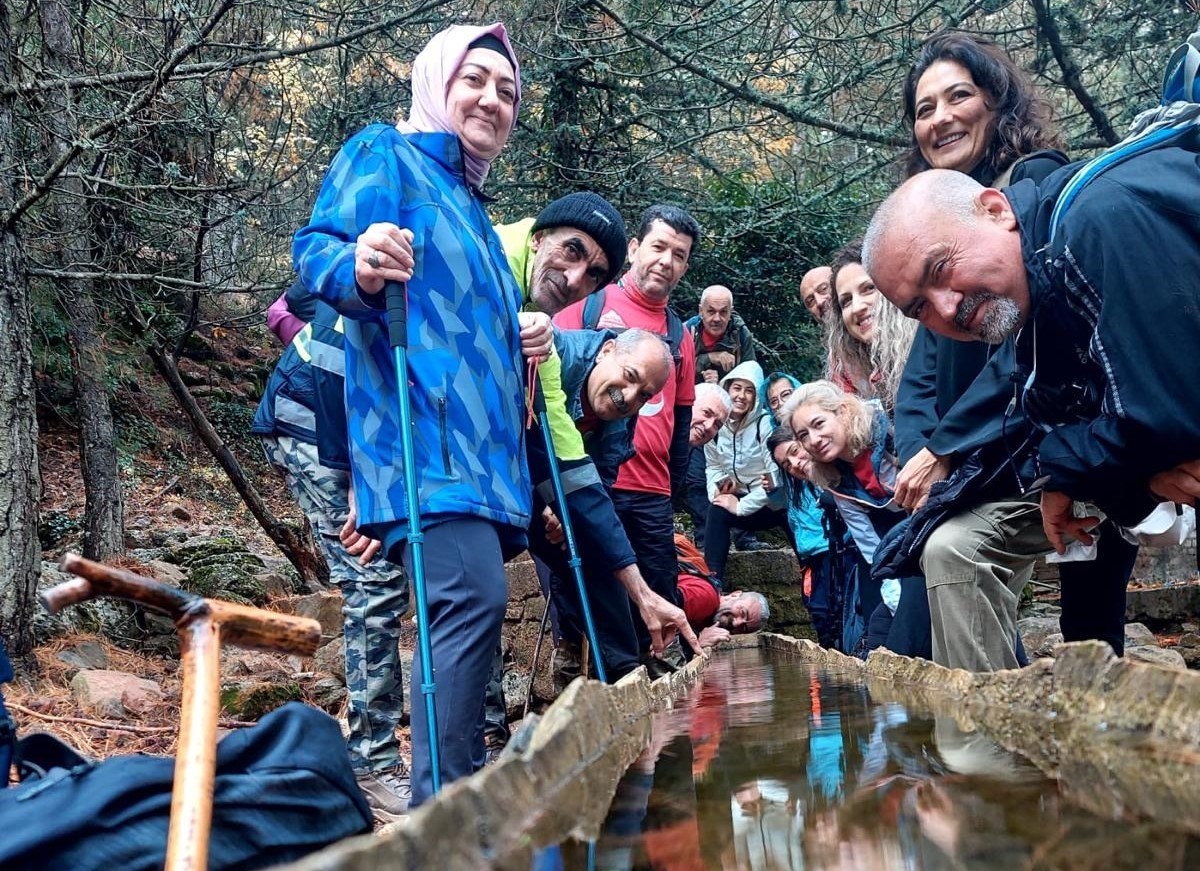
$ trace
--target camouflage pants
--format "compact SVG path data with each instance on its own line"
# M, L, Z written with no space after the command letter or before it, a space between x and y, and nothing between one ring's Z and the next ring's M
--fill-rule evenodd
M408 607L409 591L403 568L378 557L365 567L341 545L338 535L348 515L349 473L320 465L315 445L285 436L262 439L269 462L284 473L289 489L308 519L330 569L330 574L343 593L344 640L349 732L347 745L355 771L385 770L400 763L396 730L401 718L403 703L399 650L401 620Z

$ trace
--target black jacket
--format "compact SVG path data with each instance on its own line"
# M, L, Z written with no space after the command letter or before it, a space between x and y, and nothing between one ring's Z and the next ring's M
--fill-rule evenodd
M1036 362L1035 390L1051 391L1041 423L1053 425L1039 444L1040 465L1049 489L1094 502L1120 524L1137 523L1155 504L1147 485L1153 474L1200 457L1200 250L1200 155L1185 147L1161 147L1112 167L1084 187L1063 219L1055 242L1050 246L1049 222L1054 203L1075 168L1060 170L1038 185L1026 180L1006 190L1018 220L1031 297L1031 315L1017 342L1017 359L1023 381Z

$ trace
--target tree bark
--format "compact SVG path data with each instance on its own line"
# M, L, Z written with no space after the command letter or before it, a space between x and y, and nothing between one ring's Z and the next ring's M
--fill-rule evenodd
M147 349L149 355L204 444L222 467L242 499L263 529L295 567L306 585L310 587L326 587L328 578L327 569L322 559L309 547L295 530L278 520L266 505L237 460L213 427L181 378L173 358L161 348L153 346Z
M56 291L68 319L68 338L80 432L79 446L85 496L84 555L96 561L124 553L123 496L120 482L114 423L106 383L106 366L100 336L98 311L94 296L94 285L90 279L74 278L56 281ZM49 201L61 235L60 255L64 269L91 263L88 241L95 238L83 182L76 176L64 176L55 187ZM65 78L77 73L79 65L67 7L59 0L40 0L39 13L43 39L43 60L47 70ZM70 92L64 89L48 92L43 116L46 126L44 148L50 165L68 152L76 135L71 122Z
M5 434L0 440L0 632L14 655L24 655L33 647L32 618L36 604L36 586L40 571L40 552L37 531L37 507L40 485L37 449L37 426L32 371L32 344L24 256L15 224L3 221L0 225L0 430ZM0 98L0 154L7 156L0 163L0 214L11 209L17 194L16 166L9 157L17 153L12 99ZM0 0L0 83L9 83L15 79L16 48L12 38L8 0Z

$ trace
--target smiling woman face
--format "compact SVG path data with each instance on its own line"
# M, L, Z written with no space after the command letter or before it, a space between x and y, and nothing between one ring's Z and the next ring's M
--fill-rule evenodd
M514 71L511 63L499 53L485 48L472 48L466 55L452 79L446 94L446 108L453 129L468 152L483 160L491 160L499 154L507 141L513 125L517 92Z
M876 311L879 295L873 282L861 264L851 263L839 270L836 277L836 292L843 322L849 334L857 340L869 345L875 335Z
M970 173L984 159L994 133L996 117L989 94L976 84L967 68L952 60L941 60L931 64L918 81L915 94L914 135L922 155L931 167Z
M816 463L829 464L838 459L850 460L854 458L843 455L848 453L848 434L841 414L828 411L813 403L798 406L793 414L790 422L798 443Z

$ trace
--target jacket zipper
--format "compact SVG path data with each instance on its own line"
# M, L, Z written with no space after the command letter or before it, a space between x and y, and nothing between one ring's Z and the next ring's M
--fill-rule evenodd
M447 403L444 397L438 398L438 408L439 430L441 448L444 471L448 477L451 473L451 462L447 431Z

